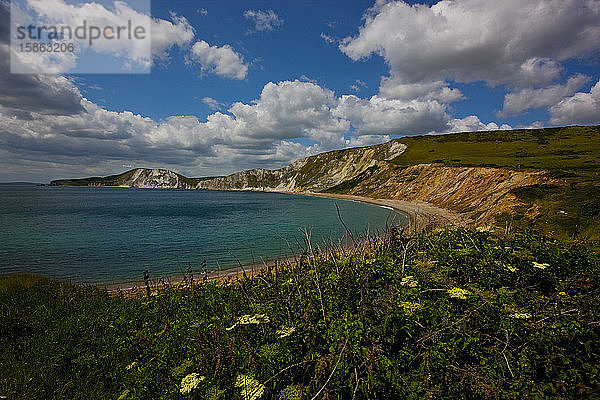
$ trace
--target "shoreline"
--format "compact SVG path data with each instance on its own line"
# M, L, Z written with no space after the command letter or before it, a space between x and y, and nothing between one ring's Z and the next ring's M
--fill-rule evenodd
M294 262L297 257L286 257L267 262L238 266L229 267L217 270L208 271L204 280L204 274L199 272L196 273L192 272L193 282L219 282L223 283L232 280L240 279L245 276L252 277L266 268L275 267L280 264ZM144 280L134 280L122 282L106 284L100 283L92 285L107 290L110 294L121 292L133 292L135 293L146 290L146 285ZM189 282L187 276L178 274L179 275L171 275L161 276L157 278L151 278L148 280L151 290L156 290L157 288L167 286L172 287L176 285L187 285Z
M457 214L422 201L410 201L387 199L376 199L361 196L338 194L313 192L263 191L269 193L277 193L321 197L350 201L355 201L387 208L404 215L409 219L406 228L413 234L419 233L428 228L446 226L463 227L468 225L470 221ZM194 274L196 282L226 282L248 276L253 276L266 268L275 267L281 264L289 264L296 261L300 254L296 254L287 257L240 266L234 266L214 271L207 272L205 280L203 274L199 273ZM96 286L106 288L109 293L145 290L145 280L134 280L125 282L106 284L97 284ZM155 289L162 285L172 286L176 285L187 284L186 277L179 274L150 279L150 287Z
M370 204L393 209L395 211L408 217L409 223L407 227L411 233L419 233L430 227L439 227L443 226L460 227L466 227L473 222L458 214L423 201L412 201L389 199L379 199L353 195L327 193L319 192L302 192L280 191L272 191L278 193L304 195L354 201Z

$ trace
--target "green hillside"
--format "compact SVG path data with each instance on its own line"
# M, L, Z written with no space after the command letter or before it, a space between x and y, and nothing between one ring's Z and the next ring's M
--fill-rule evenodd
M570 127L527 130L481 132L401 138L397 140L408 145L406 152L390 161L395 167L384 173L378 173L378 168L374 167L360 175L338 185L329 191L339 193L347 193L366 179L385 182L397 171L416 164L435 163L456 167L486 166L522 170L547 170L550 176L561 180L561 184L545 185L534 185L516 189L511 191L523 204L511 212L497 215L498 226L533 227L545 233L564 238L577 237L600 241L600 126L586 127Z
M397 140L408 145L407 151L392 161L397 166L406 166L423 163L442 163L449 166L480 166L503 167L515 169L540 169L558 171L577 171L583 176L588 176L588 171L600 169L600 126L590 127L581 127L576 126L560 128L463 133L445 135L410 137Z

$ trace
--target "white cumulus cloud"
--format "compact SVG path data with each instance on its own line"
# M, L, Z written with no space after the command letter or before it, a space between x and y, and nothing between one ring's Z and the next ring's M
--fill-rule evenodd
M209 97L204 97L200 100L210 108L210 109L215 110L219 110L224 107L224 103L222 103L213 98Z
M241 80L246 78L248 70L248 66L244 61L243 56L236 52L231 46L227 45L221 47L213 46L202 40L195 43L191 49L191 60L199 63L204 71L208 71L224 77Z
M498 115L513 115L521 113L532 108L545 108L555 105L565 98L572 95L589 81L589 77L581 74L578 74L568 79L565 84L558 84L539 89L529 88L522 89L516 92L506 94L502 112Z
M339 104L334 112L341 117L351 121L361 134L390 135L411 135L443 131L449 118L446 112L446 106L434 100L425 101L388 99L376 95L367 100L353 95L343 95L339 100Z
M551 117L550 122L554 124L596 124L600 123L600 80L591 88L590 92L579 92L570 97L564 99L554 106L550 108Z
M600 3L596 0L567 0L559 1L537 0L507 0L491 2L487 0L443 0L432 6L419 4L411 5L401 1L379 2L366 14L364 23L357 36L345 38L339 48L353 60L363 59L374 53L383 56L390 67L391 75L409 83L433 82L449 79L461 82L484 81L492 85L507 84L516 87L525 87L548 84L557 79L562 69L561 62L574 57L586 56L600 49Z
M152 37L152 52L153 56L163 60L167 59L169 50L175 46L183 47L191 43L194 37L194 30L185 17L179 16L171 12L171 21L153 18L151 27Z
M450 120L448 124L448 129L443 133L452 133L467 132L484 131L507 130L511 130L512 128L510 125L506 124L499 125L493 122L487 123L487 124L480 121L480 119L476 116L472 115L461 119L454 119Z

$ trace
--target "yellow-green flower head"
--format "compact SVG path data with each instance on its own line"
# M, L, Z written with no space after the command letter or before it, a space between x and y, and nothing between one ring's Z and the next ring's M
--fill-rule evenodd
M534 268L543 269L541 270L548 268L550 265L546 263L541 263L533 262L532 264Z
M400 301L400 306L407 315L411 316L422 307L419 303L412 302L408 302Z
M241 395L242 399L247 400L255 400L259 398L264 394L265 386L258 382L253 376L249 375L238 375L236 379L235 386L241 388Z
M269 323L270 319L266 315L262 314L257 314L253 315L246 315L240 316L235 324L230 327L226 328L227 332L233 329L238 325L249 325L253 324L255 325Z
M407 276L403 278L402 277L401 286L407 286L413 288L418 286L418 282L415 280L413 276Z
M467 299L467 296L471 295L471 292L461 288L454 287L454 288L448 290L448 295L449 293L450 297L464 300Z

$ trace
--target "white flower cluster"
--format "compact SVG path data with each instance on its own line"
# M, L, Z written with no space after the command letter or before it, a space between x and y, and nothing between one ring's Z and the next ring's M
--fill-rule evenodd
M206 378L196 373L191 373L183 378L181 382L181 386L180 391L183 394L187 394L198 387L201 382Z
M269 317L263 314L257 314L253 315L244 315L238 318L237 322L235 324L225 330L229 331L233 329L238 325L249 325L254 324L256 325L270 322Z
M249 375L238 375L236 379L235 386L242 389L241 394L242 399L247 400L255 400L259 398L264 394L265 386L260 383L253 377Z
M515 313L510 315L510 318L521 319L529 319L533 316L531 314L527 313Z
M543 270L549 267L550 265L546 263L540 263L534 262L532 263L534 268L542 269Z
M295 331L296 330L295 327L286 327L284 326L282 327L276 331L276 333L280 338L284 338L292 335Z

